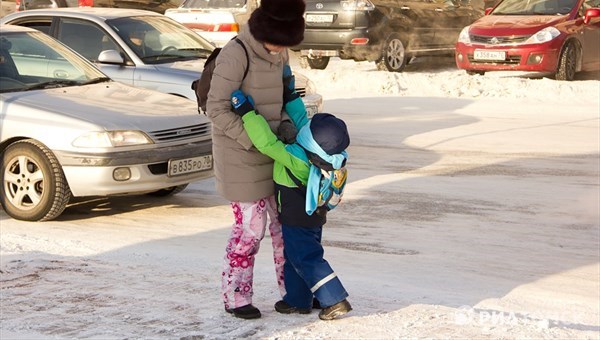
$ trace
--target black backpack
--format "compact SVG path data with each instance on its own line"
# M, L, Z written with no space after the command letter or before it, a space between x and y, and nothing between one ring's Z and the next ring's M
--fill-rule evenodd
M216 59L222 48L215 48L206 61L202 72L200 78L192 82L191 87L195 92L197 100L199 113L203 113L206 114L206 105L212 77L214 69L216 65ZM248 72L249 62L249 57L248 52L243 42L236 37L231 40L234 40L241 45L244 50L247 62L242 81L244 80Z

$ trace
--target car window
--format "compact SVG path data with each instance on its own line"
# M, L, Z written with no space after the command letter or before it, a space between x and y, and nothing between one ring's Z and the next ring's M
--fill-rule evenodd
M586 10L592 8L599 8L600 6L600 0L586 0L588 1L584 1L580 9L579 10L578 14L580 17L584 17L585 15Z
M600 6L600 0L588 0L583 3L583 5L584 9L595 8L599 8Z
M104 31L99 27L92 23L81 20L68 18L62 18L60 22L58 34L57 38L89 60L97 62L100 51L112 49L121 52L112 38Z
M209 42L202 38L197 34L174 20L164 16L140 16L138 17L128 17L115 19L106 21L131 49L146 63L152 64L173 62L174 60L205 58L211 53L214 48Z
M20 10L32 9L51 8L62 7L57 1L53 0L23 0L25 1L21 1L21 6Z
M71 81L84 82L94 79L104 77L102 73L82 58L78 56L49 36L40 32L20 32L16 33L4 34L0 38L0 66L3 77L12 78L9 84L12 90L23 90L30 89L36 85L53 81ZM6 90L3 85L2 90Z
M504 0L493 10L492 15L562 15L570 12L579 0L534 0L530 1L514 0Z
M27 27L32 28L47 34L50 35L51 27L51 23L52 23L51 19L43 20L38 20L36 19L35 21L15 22L15 24L19 24L18 25Z

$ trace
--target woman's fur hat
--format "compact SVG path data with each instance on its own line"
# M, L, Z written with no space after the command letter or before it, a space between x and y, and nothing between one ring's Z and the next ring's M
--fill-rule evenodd
M297 45L303 40L305 27L304 17L303 17L306 5L304 0L262 0L260 7L253 11L248 22L251 33L256 40L276 45L289 47Z

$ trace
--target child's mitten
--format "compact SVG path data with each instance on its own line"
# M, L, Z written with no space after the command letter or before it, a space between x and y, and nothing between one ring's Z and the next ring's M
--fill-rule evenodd
M235 90L231 95L231 102L233 109L235 113L242 117L246 114L250 112L255 110L254 108L254 104L253 100L251 96L246 96L241 90Z

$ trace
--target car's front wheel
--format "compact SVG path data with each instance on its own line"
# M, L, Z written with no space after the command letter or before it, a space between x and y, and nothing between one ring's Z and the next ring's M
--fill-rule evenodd
M54 219L64 211L71 197L71 192L59 162L51 151L44 145L34 140L22 140L9 145L2 155L2 167L0 175L1 191L0 202L8 215L16 219L30 221L44 221Z
M392 33L387 39L383 47L382 56L381 60L377 62L378 69L385 70L392 72L401 72L405 67L407 65L410 58L406 55L405 44L402 40L400 35L396 33Z
M331 57L324 56L326 57L311 57L309 56L305 58L308 65L311 69L317 69L322 70L326 68L329 62L330 58Z
M555 75L555 80L563 80L570 81L574 79L575 77L577 62L577 49L573 43L568 43L564 48L560 56L557 71Z

